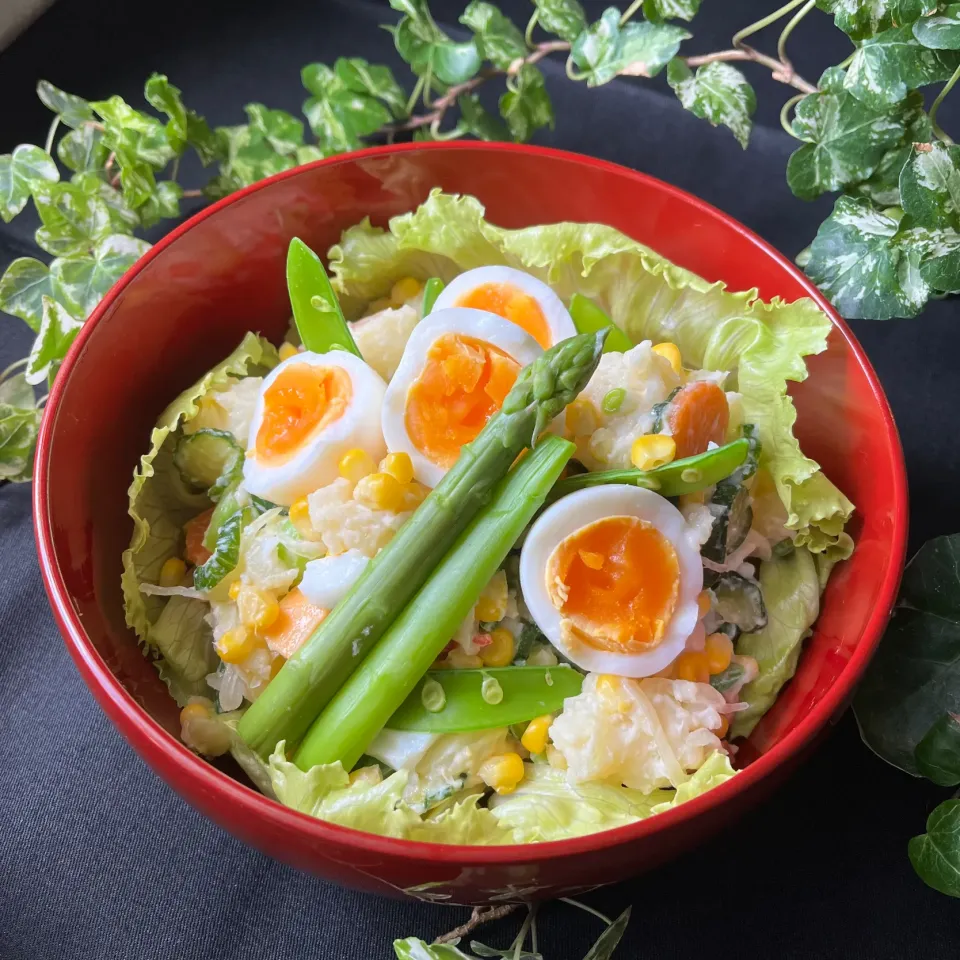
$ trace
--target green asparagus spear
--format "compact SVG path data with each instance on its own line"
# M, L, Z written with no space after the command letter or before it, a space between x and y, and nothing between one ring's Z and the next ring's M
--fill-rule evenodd
M294 759L304 771L315 765L340 761L348 771L422 678L475 605L481 593L542 503L576 446L556 436L548 436L498 484L493 500L472 521L411 603L403 611L360 667L356 670L310 728Z
M280 739L295 744L430 575L459 534L490 499L492 491L521 451L533 442L585 385L598 364L606 334L603 330L596 334L578 335L555 345L522 370L499 412L492 417L474 441L464 446L456 463L387 546L373 560L359 580L299 651L290 659L246 713L238 726L239 735L254 749L266 757Z

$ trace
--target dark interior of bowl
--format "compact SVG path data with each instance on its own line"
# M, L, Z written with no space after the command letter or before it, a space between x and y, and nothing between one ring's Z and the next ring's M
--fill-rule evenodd
M147 447L150 428L167 403L235 346L246 330L257 330L278 343L289 321L283 262L289 238L297 234L321 253L338 240L341 231L368 215L378 225L422 202L432 187L478 196L492 220L509 228L563 220L603 222L615 227L710 280L725 280L732 289L758 287L762 296L792 299L808 294L801 281L748 234L711 209L644 177L570 156L469 145L468 149L436 148L352 158L302 170L243 196L190 226L153 258L110 302L78 356L56 411L50 450L48 508L60 572L91 643L126 690L168 731L178 731L176 707L124 623L120 586L120 557L131 535L126 492L135 463ZM799 415L797 433L804 448L859 507L851 531L859 543L854 559L838 567L827 590L820 619L794 679L750 739L743 758L768 750L818 702L855 651L891 563L892 497L899 455L885 419L885 404L841 330L833 330L828 352L810 360L810 379L793 390Z

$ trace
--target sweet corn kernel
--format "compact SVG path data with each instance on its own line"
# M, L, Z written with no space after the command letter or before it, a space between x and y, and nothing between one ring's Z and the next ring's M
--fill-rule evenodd
M279 348L278 353L280 360L283 361L297 355L299 349L293 344L285 341Z
M712 603L710 594L708 590L702 590L697 599L699 616L702 618L711 610Z
M186 725L192 720L194 721L204 719L210 716L207 706L202 702L194 701L187 704L180 712L180 721L182 727Z
M713 633L706 638L704 652L708 669L711 675L722 673L729 667L733 654L733 645L731 639L723 633Z
M486 667L499 667L506 666L513 661L515 650L515 642L512 634L507 628L497 628L490 634L491 640L490 644L480 649L479 658Z
M230 584L228 593L231 600L236 600L239 596L242 585L241 581L237 580Z
M388 453L380 462L379 470L392 476L401 484L410 484L414 477L413 465L409 454L402 452Z
M546 748L549 730L553 720L553 716L548 714L535 718L529 722L521 738L522 745L532 754L542 754Z
M390 299L393 306L398 307L411 300L419 294L422 289L422 285L420 281L415 278L410 276L406 276L396 281L391 288Z
M415 509L420 505L430 492L429 488L414 480L404 486L403 491L404 500L403 505L403 510L411 510Z
M450 668L450 664L446 660L438 659L431 664L430 670L441 670Z
M341 476L355 484L365 477L376 472L376 465L372 457L365 450L358 448L353 448L345 453L339 462L338 467Z
M513 752L491 757L481 765L478 773L482 781L488 786L492 788L499 794L511 793L522 780L525 772L523 762L519 754Z
M305 538L311 538L314 536L312 524L310 518L309 506L306 498L302 498L293 503L289 509L289 519L299 534Z
M186 571L186 565L184 561L178 557L170 557L162 565L159 576L159 585L163 587L170 587L179 585Z
M675 672L677 678L694 682L709 683L710 672L705 653L686 651L679 656L675 662Z
M451 667L457 669L477 669L481 667L483 663L479 656L467 654L458 646L448 654L446 662Z
M679 376L682 372L682 362L679 348L673 342L663 342L652 347L652 351L665 359L669 362L675 373Z
M724 738L729 730L729 718L726 716L721 716L721 726L714 732L720 739Z
M647 471L671 462L676 454L676 444L672 437L662 434L648 434L635 438L631 448L631 461L637 469Z
M277 620L280 612L277 600L273 595L249 585L243 585L238 592L236 599L240 620L243 625L255 629L267 629Z
M364 477L357 487L354 492L355 499L382 510L398 513L404 508L404 488L391 474L378 472Z
M591 434L598 428L598 420L594 406L588 399L582 397L575 400L568 405L566 411L566 424L568 432L574 436L582 436Z
M227 663L236 664L244 661L252 654L258 644L254 634L245 626L241 625L225 632L216 642L215 648L221 660Z

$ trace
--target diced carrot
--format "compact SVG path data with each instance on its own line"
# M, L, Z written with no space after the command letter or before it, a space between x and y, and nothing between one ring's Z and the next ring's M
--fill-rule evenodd
M192 566L198 566L206 562L212 554L203 544L204 537L212 516L214 507L191 519L184 527L185 537L185 558Z
M711 441L719 445L724 442L729 421L729 407L723 390L716 384L704 381L696 381L682 388L670 404L667 418L676 446L676 458L681 459L705 452Z
M279 617L267 628L261 629L259 633L271 651L287 659L291 657L310 636L328 614L328 610L310 603L299 589L295 588L279 601Z

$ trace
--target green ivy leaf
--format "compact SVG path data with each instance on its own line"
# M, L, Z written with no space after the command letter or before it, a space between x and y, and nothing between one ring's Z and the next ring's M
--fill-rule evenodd
M688 21L692 20L699 10L702 0L644 0L643 12L646 19L656 23L666 19L682 19Z
M917 768L920 774L938 785L950 787L960 784L960 716L948 712L939 717L919 742L915 750L915 759Z
M75 174L70 181L86 194L99 197L107 206L110 218L110 233L130 233L141 224L140 216L126 203L121 193L102 179L97 173L88 172Z
M0 479L12 482L26 482L32 478L34 450L42 411L36 408L32 387L27 383L23 374L18 374L0 383Z
M468 131L481 139L489 141L502 141L510 139L510 132L507 127L500 119L489 112L481 105L479 98L476 94L469 93L461 95L458 99L462 120Z
M911 839L908 845L908 854L915 871L927 885L948 896L960 897L960 799L950 799L937 806L927 819L927 832Z
M952 51L935 51L923 46L914 36L910 26L889 29L864 41L854 54L845 79L845 87L859 99L876 108L890 106L901 101L907 96L908 90L949 78L960 62L960 56Z
M115 95L104 101L91 102L91 106L104 123L103 143L111 150L118 154L122 153L133 161L145 163L155 170L163 169L175 154L168 139L165 126L155 118L131 107L119 96Z
M14 149L13 153L0 156L0 218L9 223L24 207L31 194L42 184L59 181L59 172L55 163L48 153L39 147L27 144L21 144Z
M274 151L282 156L294 155L298 147L303 145L304 130L302 122L292 115L282 110L270 109L259 103L250 103L244 109L249 118L251 130L260 134L263 139Z
M936 9L936 0L817 0L817 7L834 15L836 26L853 39L859 40L873 36L894 26L903 26L911 24L921 16L928 14Z
M388 66L372 64L361 58L338 58L334 65L334 72L346 89L359 94L364 94L380 101L388 107L396 118L406 116L406 94Z
M417 76L425 76L428 72L445 84L457 84L467 81L478 72L482 61L474 39L464 43L455 43L437 26L430 13L425 0L390 0L391 6L405 15L392 31L397 51Z
M58 300L76 317L86 318L114 284L151 246L145 241L121 234L107 236L97 244L91 255L57 259L52 264L51 273Z
M864 198L839 197L831 214L821 225L810 249L811 255L805 270L843 316L850 318L890 319L896 317L913 317L923 308L929 296L929 288L919 275L919 259L904 252L897 236L899 224L896 219L880 211Z
M42 224L36 233L36 241L41 248L55 256L67 256L88 252L98 240L107 235L111 229L110 211L102 198L88 194L78 185L70 183L51 184L41 192L35 193L34 199Z
M220 164L220 175L203 189L205 194L214 200L266 177L290 168L297 164L296 158L278 153L261 132L250 124L231 127L221 127L216 130L224 157Z
M120 180L124 202L132 209L136 210L145 204L156 188L156 182L153 169L149 164L138 160L137 155L118 148L115 152L115 159L120 172Z
M391 114L385 105L374 97L349 89L338 74L324 64L316 63L304 67L301 74L304 87L314 95L304 102L303 110L324 154L329 154L357 149L362 145L360 138L376 131L391 121Z
M864 180L874 172L889 148L900 142L905 130L904 120L892 115L889 108L872 108L843 89L838 92L810 94L798 103L792 125L794 136L807 142L790 156L787 167L787 179L792 191L802 199L813 199L823 193L838 190L850 184Z
M93 120L93 112L88 101L75 95L64 92L45 80L40 80L37 85L37 94L42 103L56 114L65 125L75 129Z
M600 20L587 27L572 44L571 55L574 63L585 73L588 86L598 86L610 81L619 74L649 77L656 75L677 53L681 41L692 36L685 30L674 25L643 22L630 22L620 27L620 10L611 6L602 15Z
M521 142L527 141L537 129L544 127L553 128L555 120L553 106L541 71L531 64L524 64L500 99L499 104L500 113L505 121L514 140Z
M936 49L955 50L960 49L960 4L951 4L935 15L924 17L913 24L913 33L917 40L926 47Z
M26 381L31 384L39 384L45 380L52 381L57 369L81 327L83 322L74 318L59 302L45 295L42 299L42 318L39 331L30 353L25 374Z
M715 126L723 124L728 127L743 148L747 147L752 125L751 118L756 108L756 98L753 88L739 70L725 63L717 62L702 65L694 74L681 59L673 59L668 66L668 81L684 108Z
M324 152L317 146L311 144L298 148L296 155L296 164L301 165L325 158Z
M911 225L910 217L904 219L908 225L902 236L902 241L918 260L920 274L925 282L941 293L949 293L960 291L960 231L950 224L934 228ZM903 181L901 177L901 192Z
M476 46L481 57L489 61L499 68L505 70L516 60L525 56L527 49L523 34L494 4L480 0L472 0L461 15L460 22L474 31Z
M102 142L102 132L92 125L85 125L77 129L72 130L60 139L57 148L58 157L65 166L78 173L103 170L109 152Z
M181 213L179 204L183 194L183 190L176 182L169 180L156 182L155 187L142 207L138 210L143 226L147 228L163 219L171 219L179 217Z
M193 147L204 166L217 159L219 145L216 137L204 118L183 104L180 89L169 83L167 76L154 73L146 82L144 92L145 99L158 110L170 117L166 127L167 138L172 148L178 155L183 153L187 146Z
M9 314L21 318L35 332L39 330L42 313L42 299L43 295L52 296L53 291L50 272L47 266L34 258L25 257L14 260L8 267L0 280L0 309Z
M538 22L543 29L558 36L562 39L571 43L586 29L587 23L583 8L577 0L534 0L538 15Z

